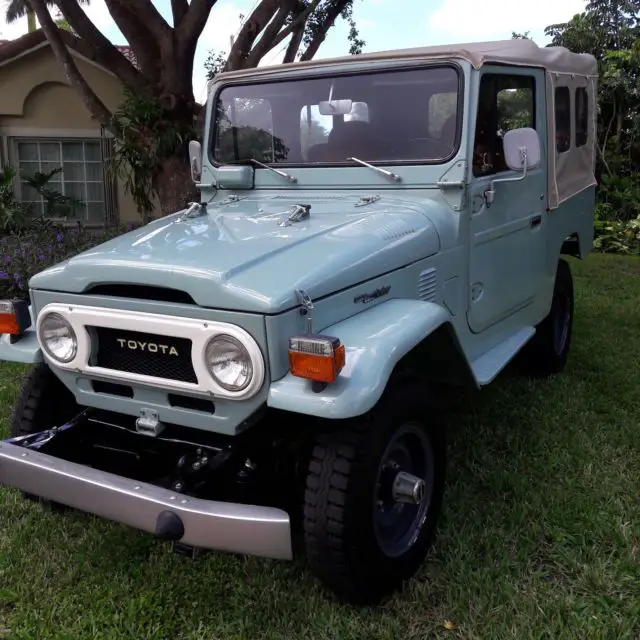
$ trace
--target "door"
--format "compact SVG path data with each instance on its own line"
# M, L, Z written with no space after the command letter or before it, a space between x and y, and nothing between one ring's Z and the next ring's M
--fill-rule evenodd
M472 176L469 189L470 223L469 295L468 322L472 331L480 332L532 303L544 274L544 238L546 225L547 189L545 81L543 70L525 68L485 67L479 80ZM508 129L530 127L537 129L541 143L541 161L537 168L531 169L523 180L512 182L496 182L494 201L488 204L485 194L494 179L519 177L523 174L508 170L503 159L501 135Z

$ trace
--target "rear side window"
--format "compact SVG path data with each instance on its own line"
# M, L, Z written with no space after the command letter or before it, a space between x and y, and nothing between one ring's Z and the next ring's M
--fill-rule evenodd
M582 87L576 88L575 101L575 105L576 147L580 147L586 145L588 138L589 107L587 90Z
M558 153L563 153L569 151L571 144L571 119L570 92L568 87L557 87L555 91L555 118L556 140L556 148Z

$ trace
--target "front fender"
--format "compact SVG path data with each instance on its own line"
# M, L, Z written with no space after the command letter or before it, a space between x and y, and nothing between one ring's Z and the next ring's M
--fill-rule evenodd
M0 334L0 361L28 364L36 364L42 362L43 358L34 325L33 318L33 308L29 305L29 311L31 318L31 325L24 333L17 342L11 344L11 337L7 334Z
M342 419L362 415L373 407L381 396L396 364L415 347L442 325L450 322L450 315L444 308L436 304L417 300L393 299L369 309L323 330L323 334L338 337L346 347L346 364L336 382L317 393L313 391L309 381L289 374L270 385L266 404L272 408L330 419Z

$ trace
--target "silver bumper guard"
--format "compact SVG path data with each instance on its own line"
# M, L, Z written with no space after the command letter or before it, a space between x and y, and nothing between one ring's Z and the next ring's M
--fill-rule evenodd
M197 499L145 483L139 483L117 475L104 472L6 442L0 442L0 483L77 509L151 533L161 538L175 540L194 547L286 560L292 559L290 518L286 512L275 508Z

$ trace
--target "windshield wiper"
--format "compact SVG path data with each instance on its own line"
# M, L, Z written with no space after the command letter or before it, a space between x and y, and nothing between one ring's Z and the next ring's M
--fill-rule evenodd
M260 162L252 158L249 160L263 168L267 169L286 179L292 183L297 183L297 178L281 170L276 169L270 166Z
M387 170L377 167L355 157L348 157L347 160L352 161L358 163L379 173L399 183L402 179L399 175Z

